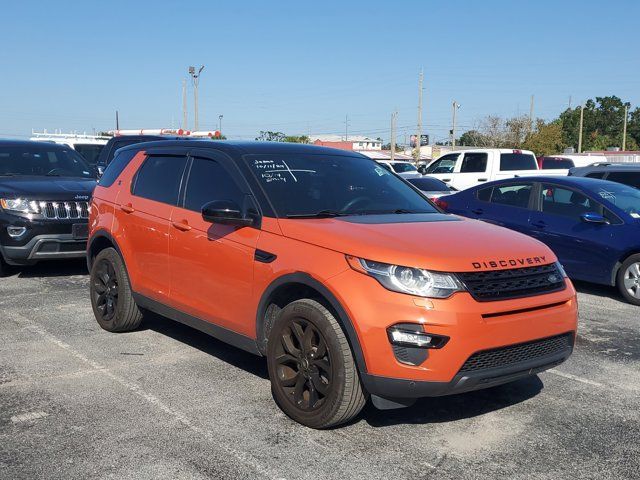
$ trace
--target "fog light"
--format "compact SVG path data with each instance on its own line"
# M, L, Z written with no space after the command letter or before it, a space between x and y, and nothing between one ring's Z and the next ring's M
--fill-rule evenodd
M18 238L20 237L26 233L26 227L9 226L8 228L7 226L7 232L10 237L14 238Z
M418 348L440 348L446 344L449 338L445 336L429 334L423 331L422 325L418 324L397 324L387 329L389 341L394 345Z

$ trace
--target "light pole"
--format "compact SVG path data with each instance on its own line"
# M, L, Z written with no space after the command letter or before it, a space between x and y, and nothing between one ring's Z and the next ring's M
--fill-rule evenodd
M220 137L222 137L222 123L223 115L219 115L219 129Z
M198 131L199 126L198 123L198 90L199 78L201 73L204 68L204 65L201 65L197 72L194 66L189 66L188 72L192 79L194 90L194 131Z
M459 109L461 105L459 104L454 100L452 104L452 125L451 136L452 134L451 143L453 149L455 146L455 138L456 132L455 134L456 126L456 113L458 109Z

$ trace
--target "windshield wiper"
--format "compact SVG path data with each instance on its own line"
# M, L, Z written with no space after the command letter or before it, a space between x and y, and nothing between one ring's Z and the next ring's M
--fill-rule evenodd
M313 213L289 214L286 215L287 218L331 218L335 217L353 215L349 213L335 211L333 210L326 209Z

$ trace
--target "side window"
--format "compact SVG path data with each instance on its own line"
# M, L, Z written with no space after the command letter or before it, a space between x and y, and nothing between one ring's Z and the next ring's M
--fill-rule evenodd
M426 173L441 174L452 173L454 169L458 154L453 154L449 155L445 155L434 162L426 169Z
M602 172L593 172L586 175L586 177L591 178L603 179L606 174L606 172L604 171Z
M123 152L122 152L114 158L112 162L108 165L98 183L101 187L110 187L120 175L138 151L136 150L128 150Z
M202 158L194 158L187 182L184 208L190 210L199 212L206 203L216 200L232 200L242 207L244 198L244 194L234 181L230 174L226 171L220 163L216 161Z
M150 156L138 170L134 188L132 193L137 196L164 203L173 205L177 205L180 183L186 163L186 156Z
M607 180L616 182L620 183L640 189L640 171L636 172L629 171L625 172L619 171L611 171L607 177Z
M543 185L541 190L542 200L542 212L571 218L579 222L581 215L588 212L602 212L601 205L587 197L581 193L576 191L551 185Z
M460 173L485 172L487 167L487 153L465 153L461 166Z
M490 201L493 188L491 186L490 188L486 188L478 190L477 192L477 196L478 200L488 202Z
M522 208L528 208L532 188L532 184L518 184L516 185L510 185L493 188L493 192L491 198L491 203L499 204Z

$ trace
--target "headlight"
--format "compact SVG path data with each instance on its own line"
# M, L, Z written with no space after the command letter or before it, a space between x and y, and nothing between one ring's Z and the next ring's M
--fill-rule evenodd
M568 277L564 268L560 262L556 262L556 266L564 278L566 278Z
M4 210L17 212L24 213L30 213L35 214L40 213L39 205L37 201L29 200L27 199L17 198L15 199L0 199L0 204Z
M458 291L464 290L464 288L453 274L431 271L417 268L394 265L347 256L347 260L351 267L360 272L365 273L375 278L386 288L393 291L424 297L437 298L446 298Z

